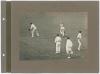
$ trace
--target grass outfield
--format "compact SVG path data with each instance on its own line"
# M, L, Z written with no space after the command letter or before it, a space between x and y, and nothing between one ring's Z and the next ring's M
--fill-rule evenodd
M23 39L22 37L20 48L21 46L20 55L20 59L23 60L41 60L56 59L66 59L68 55L67 56L65 47L66 39L65 38L61 39L64 40L62 42L61 49L61 53L57 54L54 52L56 51L55 48L55 42L54 44L53 39L48 40L50 39L44 39L40 37L36 37L38 38L34 37L34 38L28 37L24 37ZM72 59L75 59L84 57L85 50L83 48L81 51L77 51L79 50L73 48L74 53L75 54L71 55Z

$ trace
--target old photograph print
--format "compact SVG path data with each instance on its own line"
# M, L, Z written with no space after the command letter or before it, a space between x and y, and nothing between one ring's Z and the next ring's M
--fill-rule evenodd
M30 13L24 13L18 17L21 17L19 18L20 34L20 57L19 55L20 60L49 60L72 59L77 59L77 60L81 59L85 59L86 55L86 52L88 52L88 13L86 12L34 12L34 11Z

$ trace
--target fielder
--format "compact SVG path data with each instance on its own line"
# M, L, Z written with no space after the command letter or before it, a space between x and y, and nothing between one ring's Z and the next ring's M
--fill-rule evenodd
M66 46L66 52L68 55L67 59L68 58L71 58L71 56L69 55L73 54L72 48L73 44L69 37L67 37Z
M62 23L61 25L60 23L60 33L64 38L65 34L65 28Z
M56 47L56 53L60 53L61 43L62 40L59 34L58 33L55 39Z
M31 32L32 38L33 36L34 38L35 32L38 37L39 35L39 33L36 26L34 25L36 24L30 23L31 25L30 29L29 29Z
M77 36L79 46L78 44L78 50L80 51L81 46L81 42L82 34L81 35L82 31L79 31L78 35Z

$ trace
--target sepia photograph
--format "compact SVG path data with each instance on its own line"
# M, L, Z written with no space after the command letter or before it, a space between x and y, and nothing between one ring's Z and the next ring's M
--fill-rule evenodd
M20 60L42 60L65 59L84 59L85 57L85 55L88 50L88 17L88 13L86 12L35 12L31 12L31 14L29 13L21 15L19 20L20 28Z

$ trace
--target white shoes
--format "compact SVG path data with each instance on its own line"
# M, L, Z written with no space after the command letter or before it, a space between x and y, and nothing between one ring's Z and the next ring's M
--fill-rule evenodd
M69 56L66 58L70 59L72 57Z
M80 51L80 49L77 50Z
M61 52L56 52L56 54L60 53Z

